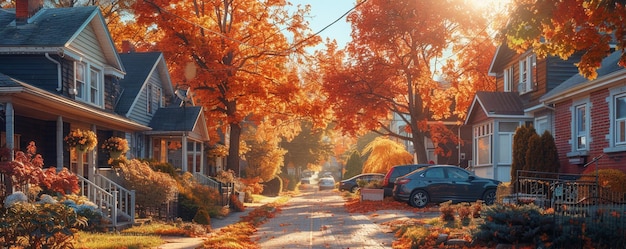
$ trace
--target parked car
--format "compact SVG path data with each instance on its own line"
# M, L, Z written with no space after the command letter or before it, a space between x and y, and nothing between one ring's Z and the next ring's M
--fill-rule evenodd
M366 184L372 181L381 181L381 183L385 176L384 174L376 173L363 173L365 174L360 174L351 178L344 180L343 179L340 183L339 190L343 191L346 190L354 193L355 191L359 189L358 182L363 180Z
M395 181L398 177L403 176L419 168L426 166L433 165L431 164L413 164L409 165L400 165L394 166L387 171L384 178L382 183L384 191L384 196L392 196Z
M446 165L433 165L419 168L411 173L396 179L393 194L394 199L401 201L408 201L409 204L416 207L423 207L432 202L437 203L445 202L450 200L454 202L473 202L479 200L483 200L485 204L489 205L494 203L496 198L496 190L501 181L476 176L471 172L456 166Z
M334 178L330 177L322 177L324 178L320 178L318 182L319 190L330 189L334 189L335 187L335 182Z

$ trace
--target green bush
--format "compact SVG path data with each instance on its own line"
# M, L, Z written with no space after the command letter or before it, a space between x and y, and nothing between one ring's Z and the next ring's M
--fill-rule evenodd
M531 244L539 247L545 245L549 239L549 235L552 235L554 230L554 220L552 216L544 215L541 209L533 204L517 206L511 205L494 205L486 207L481 214L485 221L479 226L478 231L473 235L474 239L477 243L483 243L489 246L501 243L512 244L516 245L523 244Z
M86 218L78 216L73 209L68 206L58 203L39 203L35 204L23 202L15 202L0 210L0 239L4 244L1 246L8 248L73 248L73 237L74 233L78 227L87 225Z

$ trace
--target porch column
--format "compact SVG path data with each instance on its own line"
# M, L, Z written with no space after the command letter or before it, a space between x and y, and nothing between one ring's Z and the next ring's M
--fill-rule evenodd
M93 181L97 168L97 166L95 158L96 158L99 144L92 150L93 151L88 152L87 156L88 166L88 172L86 172L89 180ZM91 128L92 131L97 134L97 129L95 125L92 125Z
M205 163L205 156L204 143L199 143L200 145L200 165L201 167L200 172L204 173L202 174L207 174L207 171Z
M63 156L64 152L63 147L64 138L63 125L63 120L62 116L58 116L57 118L56 127L56 163L57 171L63 170L61 169L65 166L63 166ZM68 164L68 168L69 170L69 166Z
M14 139L15 135L14 124L14 110L11 102L7 102L6 104L5 102L5 114L6 122L5 120L6 130L6 135L5 133L6 139L6 144L7 148L11 149L10 157L10 161L14 161L14 155L13 151L14 149L18 149L20 148L15 148L15 143Z
M182 141L182 164L181 169L182 167L182 172L187 172L188 166L188 157L187 152L188 154L187 141L187 136L186 132L183 132Z

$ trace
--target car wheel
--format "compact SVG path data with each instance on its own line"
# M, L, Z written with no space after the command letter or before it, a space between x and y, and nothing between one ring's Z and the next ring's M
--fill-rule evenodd
M354 193L359 189L358 186L353 186L350 190L350 192Z
M428 203L429 202L429 198L427 192L423 190L417 190L413 192L412 192L409 199L409 204L412 206L419 208L425 207Z
M483 198L482 197L484 203L487 205L491 205L495 203L496 197L496 191L492 189L489 189L484 193Z

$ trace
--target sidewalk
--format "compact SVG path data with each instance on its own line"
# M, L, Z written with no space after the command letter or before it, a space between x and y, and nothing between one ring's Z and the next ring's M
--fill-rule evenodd
M231 212L228 216L220 218L212 218L211 223L212 233L218 232L222 228L235 223L239 222L240 218L247 215L250 212L256 208L273 201L276 198L268 198L258 203L244 203L245 210L241 212ZM203 243L205 238L201 237L195 238L189 237L161 237L166 243L155 248L158 249L191 249L202 248Z

